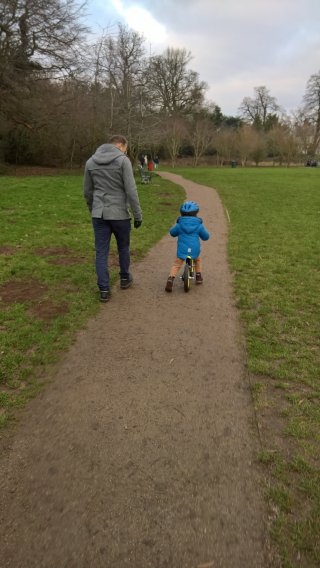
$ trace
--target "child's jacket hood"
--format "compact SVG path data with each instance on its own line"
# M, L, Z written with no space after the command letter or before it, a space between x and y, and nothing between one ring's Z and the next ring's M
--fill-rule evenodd
M192 216L180 216L177 220L182 232L189 234L196 232L199 227L203 222L201 218Z

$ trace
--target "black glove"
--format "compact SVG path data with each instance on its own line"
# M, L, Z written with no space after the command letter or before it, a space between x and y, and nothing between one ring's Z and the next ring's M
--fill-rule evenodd
M141 226L142 222L142 220L134 220L134 228L137 229Z

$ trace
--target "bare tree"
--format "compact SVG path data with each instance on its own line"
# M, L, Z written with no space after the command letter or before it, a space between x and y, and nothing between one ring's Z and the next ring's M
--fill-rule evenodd
M274 158L277 157L280 165L286 162L287 167L298 159L299 151L299 142L294 132L290 123L286 123L275 127L268 132L267 137L267 143L272 152Z
M213 138L214 128L212 122L207 118L200 118L196 116L192 122L190 130L191 129L190 138L194 153L194 158L193 165L196 166L198 165L200 157L204 155L207 150L212 142Z
M78 62L81 42L87 29L81 22L84 5L78 5L75 0L15 0L2 0L0 4L0 77L1 85L5 85L8 79L7 72L11 79L34 72L45 74L52 73L56 76L58 72L62 73L75 69Z
M217 152L217 163L222 166L225 161L230 161L232 155L235 150L235 130L228 128L222 128L215 133L214 140L214 146Z
M314 157L314 126L310 120L306 116L303 110L301 108L295 115L293 121L295 134L297 138L299 145L299 151L302 157Z
M36 98L39 97L37 106L42 107L41 97L46 88L40 84L76 72L80 68L81 56L81 45L86 29L81 20L83 13L83 5L78 5L75 0L0 0L0 131L3 131L4 123L8 129L11 146L14 146L14 141L29 140L39 127L43 128L42 119L35 111L37 105ZM23 128L25 132L23 138L20 134Z
M119 24L116 38L110 35L103 39L101 48L98 53L99 59L98 74L99 82L104 88L106 111L109 117L109 123L107 129L110 133L120 131L130 139L130 158L134 161L147 136L155 131L159 118L154 119L150 110L148 88L146 81L146 73L147 57L143 37L138 33L129 29L125 26Z
M253 147L250 153L250 157L252 158L255 163L257 167L261 161L265 158L267 151L266 140L265 135L263 132L255 130L252 134L253 134Z
M251 125L244 125L236 131L234 139L234 144L236 149L237 155L241 162L242 167L246 166L248 160L254 151L256 144L257 138L257 134Z
M312 157L317 153L319 147L320 139L320 70L319 72L311 76L307 83L306 91L304 97L304 104L303 111L305 115L306 120L312 125L313 129L312 138L310 141L309 152Z
M117 38L109 37L105 39L102 51L101 66L102 71L105 78L106 85L110 90L113 107L111 112L112 116L118 115L118 119L122 118L122 130L127 136L131 136L131 129L132 119L135 113L139 110L141 111L141 90L143 86L143 74L145 63L145 53L143 37L137 32L133 31L120 24ZM112 131L113 125L113 121L110 128Z
M254 98L246 97L243 100L239 108L239 111L242 117L257 128L261 127L265 130L269 121L275 120L275 115L280 109L280 108L275 97L271 96L268 89L264 86L254 87L255 94Z
M150 102L153 108L168 114L186 113L194 111L201 106L203 102L206 83L199 81L199 75L194 71L188 69L187 67L191 60L191 53L183 49L168 48L162 55L151 57L147 70L148 88L151 98Z
M168 118L164 121L163 132L163 142L170 156L173 169L175 167L178 156L184 140L188 135L188 131L186 121L180 116Z

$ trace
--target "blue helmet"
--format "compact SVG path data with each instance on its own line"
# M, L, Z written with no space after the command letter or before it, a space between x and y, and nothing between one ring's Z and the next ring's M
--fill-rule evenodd
M186 201L181 205L180 210L181 214L188 214L197 213L199 210L199 206L196 202L192 201Z

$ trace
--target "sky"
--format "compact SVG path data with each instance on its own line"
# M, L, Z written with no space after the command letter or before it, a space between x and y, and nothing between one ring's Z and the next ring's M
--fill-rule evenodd
M88 25L98 33L104 29L115 32L119 21L144 35L147 53L156 54L162 53L167 47L184 48L193 55L189 68L199 73L199 78L208 84L206 99L219 105L224 115L237 115L243 97L254 97L254 87L265 85L287 113L293 112L301 105L307 82L311 75L320 72L320 0L152 0L87 0Z

